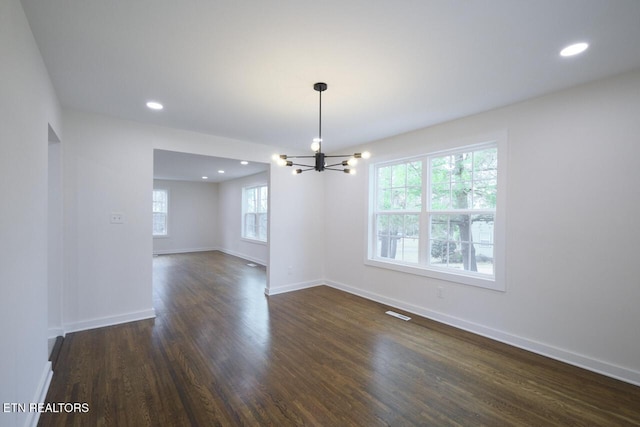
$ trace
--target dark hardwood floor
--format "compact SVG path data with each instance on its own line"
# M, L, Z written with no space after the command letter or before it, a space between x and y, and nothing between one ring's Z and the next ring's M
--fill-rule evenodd
M265 298L265 268L248 266L246 260L216 252L162 256L154 258L154 301L157 319L69 334L64 341L47 398L47 402L88 402L89 413L42 413L39 426L277 426L298 425L321 426L412 426L489 426L512 425L539 426L597 426L640 425L640 388L415 316L409 323L383 314L389 307L324 286Z

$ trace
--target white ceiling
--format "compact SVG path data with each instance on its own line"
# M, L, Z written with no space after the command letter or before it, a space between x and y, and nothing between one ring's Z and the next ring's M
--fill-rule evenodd
M22 0L23 5L62 106L135 120L283 147L306 149L317 132L318 96L311 86L319 80L329 84L323 95L323 132L325 152L405 132L511 103L628 70L640 68L640 0L258 0L254 1L188 0ZM562 47L575 41L588 41L592 47L583 55L564 59L557 54ZM148 111L144 103L151 99L164 103L164 111Z
M240 164L240 160L215 157L160 150L156 149L154 152L154 179L159 179L188 181L211 182L215 183L238 178L262 172L268 170L268 164L262 163L250 162L246 165ZM218 173L221 169L225 173ZM206 180L201 177L207 176Z

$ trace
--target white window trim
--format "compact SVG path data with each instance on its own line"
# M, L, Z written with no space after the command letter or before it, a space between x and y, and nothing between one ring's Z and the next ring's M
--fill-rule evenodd
M378 162L369 166L367 179L369 183L369 201L366 212L365 257L364 263L369 266L391 270L498 291L506 292L506 199L508 156L507 131L503 130L482 136L460 140L450 141L436 151L401 158L388 156L387 161L383 158ZM494 277L488 277L466 274L462 271L456 272L431 266L410 264L395 260L381 260L375 257L376 242L371 239L375 228L375 213L376 193L374 172L379 165L398 163L414 159L460 151L474 150L494 143L498 150L498 176L494 231ZM421 229L428 222L424 207L421 211L420 222ZM429 184L423 179L423 187Z
M266 246L268 243L268 241L263 240L253 239L241 236L241 241L243 241L248 243Z
M166 225L167 234L159 235L153 234L153 229L152 231L152 235L154 239L165 239L170 238L169 216L170 194L170 190L167 188L153 188L153 191L165 191L167 199ZM153 202L153 195L152 197L152 204ZM153 214L153 208L152 210L152 216ZM153 223L152 226L153 228Z
M269 199L269 187L268 183L261 182L259 183L255 183L248 185L242 187L241 225L240 236L241 241L244 241L250 243L264 245L268 245L269 235ZM245 191L251 189L262 187L267 187L268 196L267 197L267 211L265 212L267 215L267 235L265 240L254 238L247 237L244 235L245 231L245 225L246 205Z

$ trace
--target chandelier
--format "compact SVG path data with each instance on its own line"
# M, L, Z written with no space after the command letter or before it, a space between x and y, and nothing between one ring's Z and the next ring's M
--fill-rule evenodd
M322 152L322 92L328 88L326 83L319 82L314 84L313 88L319 93L319 128L318 137L313 139L311 147L315 154L303 156L291 156L284 154L278 155L274 155L274 160L281 166L298 166L292 172L296 175L306 171L313 170L320 172L326 170L341 171L352 175L356 173L355 166L360 158L367 159L370 157L369 152L355 153L351 155L327 155ZM314 159L314 165L297 163L289 159ZM328 158L342 158L343 160L333 164L326 164Z

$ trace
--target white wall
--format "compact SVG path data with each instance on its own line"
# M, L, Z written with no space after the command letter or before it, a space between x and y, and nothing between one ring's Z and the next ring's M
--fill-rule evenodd
M48 284L47 288L48 294L48 332L49 344L48 351L51 352L56 337L64 334L62 327L62 314L63 260L63 235L62 231L63 217L63 207L62 196L63 192L62 173L62 147L55 134L51 134L48 148Z
M325 220L322 214L324 209L324 186L326 173L308 172L295 176L291 175L291 168L274 166L270 168L269 243L269 262L268 269L270 284L267 293L270 295L307 287L323 283L325 261L324 257L325 241Z
M219 247L218 228L218 183L165 180L154 180L153 189L165 189L169 191L168 220L168 237L153 237L153 254L161 254L215 250Z
M354 181L342 176L327 176L326 196L334 202L326 204L326 276L330 284L501 340L640 384L640 263L638 259L640 196L638 185L640 181L640 73L636 72L567 90L519 104L376 142L366 146L375 156L405 156L428 152L445 142L508 129L507 248L506 292L493 291L401 273L364 265L366 241L367 174L356 175ZM437 298L437 286L444 287L444 299Z
M64 158L65 279L63 300L63 318L66 331L83 329L153 316L151 264L152 245L151 216L151 194L153 186L153 149L160 149L229 158L241 158L251 161L268 162L276 149L268 146L138 123L94 114L65 110L63 114L65 123ZM322 268L316 261L322 257L322 246L314 243L322 239L317 227L311 228L297 218L311 217L321 206L316 203L300 204L296 200L305 201L307 192L321 193L322 188L318 179L296 180L287 170L273 169L270 179L271 190L284 196L271 198L271 252L277 254L271 257L268 272L268 287L281 288L296 283L318 282L322 277ZM124 213L124 224L109 224L110 212ZM293 269L287 273L290 260L296 260ZM294 236L299 245L292 245L289 236Z
M47 391L50 368L47 351L47 204L48 124L60 135L60 113L55 94L19 0L2 0L0 4L0 103L0 195L2 202L0 213L0 322L3 326L2 343L0 347L0 402L33 402L45 398L40 394ZM34 420L33 414L0 412L0 426L22 426Z
M268 261L268 248L267 243L247 240L241 237L242 227L242 189L245 187L268 184L268 173L264 172L239 179L225 181L219 184L219 188L220 250L230 254L244 258L263 265L267 265Z

